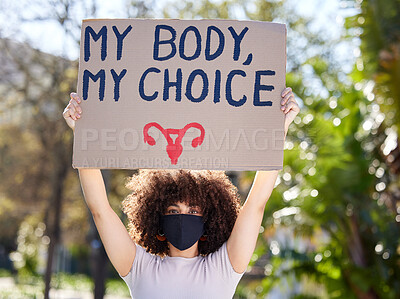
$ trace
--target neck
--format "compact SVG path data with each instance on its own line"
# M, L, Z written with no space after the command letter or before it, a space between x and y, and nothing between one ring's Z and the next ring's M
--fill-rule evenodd
M198 246L198 242L197 242L191 247L187 249L182 251L173 246L169 241L168 243L169 251L168 256L173 257L178 257L191 258L195 257L199 255Z

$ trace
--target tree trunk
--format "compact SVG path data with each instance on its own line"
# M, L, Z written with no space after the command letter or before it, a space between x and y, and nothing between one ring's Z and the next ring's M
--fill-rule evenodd
M46 268L45 275L45 286L44 297L45 299L49 299L50 286L51 282L51 276L52 272L53 260L56 242L54 236L51 236L50 238L50 242L48 251L48 255Z
M103 299L105 294L105 282L107 275L107 271L108 259L104 247L102 243L99 235L94 223L93 218L91 218L90 234L91 254L91 268L92 276L94 280L94 299ZM110 170L102 170L103 177L107 193L109 192L110 176L111 175Z
M105 294L105 281L107 274L107 256L105 250L101 241L99 238L97 231L96 232L97 238L94 238L91 243L91 260L92 276L94 280L94 299L103 299Z
M348 243L350 256L354 264L358 267L363 268L367 268L367 261L365 255L364 249L358 227L358 222L356 217L353 213L350 217L349 225L350 223L350 239ZM348 272L347 279L349 282L351 287L358 299L375 299L379 298L375 291L371 288L366 292L364 291L358 286L354 284L349 276L352 274Z
M55 170L55 174L52 178L52 198L50 202L50 206L48 208L49 213L48 230L48 234L50 241L48 252L47 264L45 274L45 283L44 298L49 299L49 294L51 286L51 279L55 250L60 240L60 223L62 204L62 198L64 183L67 173L67 164L58 162L54 164L56 169Z

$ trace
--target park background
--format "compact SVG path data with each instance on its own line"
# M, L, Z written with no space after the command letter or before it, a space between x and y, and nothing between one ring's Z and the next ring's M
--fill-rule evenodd
M400 91L400 0L313 0L297 1L293 0L153 1L1 0L0 5L0 298L128 298L129 291L108 261L83 198L76 170L71 167L73 133L64 122L61 114L76 86L81 20L85 18L167 18L198 19L203 18L244 19L279 22L287 24L287 85L293 88L301 111L290 128L285 146L284 165L266 209L256 249L247 271L237 287L235 298L400 298L400 151L398 147ZM115 211L126 221L120 210L120 202L129 192L124 186L125 178L135 172L126 170L108 170L103 172L110 201ZM255 172L228 172L229 176L239 189L244 202Z

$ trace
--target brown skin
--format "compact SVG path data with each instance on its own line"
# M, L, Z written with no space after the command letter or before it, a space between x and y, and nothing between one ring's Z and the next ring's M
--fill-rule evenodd
M136 246L135 241L154 253L162 255L169 251L170 256L192 257L198 254L207 254L216 250L227 238L227 250L230 261L235 271L239 273L244 272L253 254L264 214L265 206L273 190L276 179L278 175L278 170L268 171L257 171L253 184L244 204L240 209L236 190L222 172L204 172L205 177L200 173L190 171L186 173L182 170L175 170L170 173L164 172L162 179L158 179L158 171L154 170L146 171L142 169L138 176L132 178L130 183L146 183L142 186L130 186L134 192L124 201L124 209L131 221L129 234L121 220L109 205L102 175L99 169L78 169L82 188L86 202L91 212L102 241L111 262L121 276L125 276L129 273L136 254ZM162 243L154 238L156 231L159 227L159 219L166 209L179 200L183 200L188 208L188 203L199 206L206 219L208 228L213 228L218 231L205 231L211 237L204 242L198 242L190 252L175 250L167 242ZM291 88L285 88L281 94L281 110L284 114L284 136L286 137L289 126L300 110ZM76 121L82 117L81 100L76 93L71 93L71 100L63 112L63 116L69 127L74 130ZM151 198L148 204L144 199L151 193L159 199ZM215 174L216 184L206 183ZM192 194L189 189L198 188L199 192ZM158 223L154 226L144 227L145 223ZM140 213L139 208L144 206L146 213ZM165 187L165 181L171 182L170 187ZM221 202L221 198L228 199L228 202ZM150 210L151 205L158 210ZM160 181L164 187L159 188ZM182 207L180 212L184 211L186 207ZM207 194L212 196L207 199ZM187 184L182 183L185 179ZM196 180L192 179L197 176Z
M199 213L204 217L206 241L200 241L189 249L180 252L179 256L192 257L199 254L206 255L217 250L229 237L240 209L240 200L237 189L230 181L223 171L166 170L143 169L137 174L131 177L126 185L132 192L122 203L124 213L128 215L130 235L135 242L147 249L148 252L162 256L177 256L177 249L165 241L159 241L156 236L161 231L161 215L171 213L177 214L186 213ZM189 206L197 206L197 210L192 208ZM175 204L179 207L173 206Z
M188 205L182 202L177 202L167 208L167 212L163 214L165 215L186 214L199 216L203 216L200 206L196 206ZM182 251L175 247L167 240L166 241L164 241L168 243L168 248L169 250L168 255L172 257L180 257L191 258L199 255L198 244L200 242L198 241L188 249Z

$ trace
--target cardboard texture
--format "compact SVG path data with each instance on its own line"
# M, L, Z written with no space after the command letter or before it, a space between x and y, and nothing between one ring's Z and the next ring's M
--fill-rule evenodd
M82 118L77 122L74 135L73 168L175 168L225 170L276 170L282 168L284 139L284 114L280 109L281 93L285 87L286 47L286 26L282 24L254 21L203 20L121 19L101 19L97 20L84 20L82 26L80 59L77 91L82 100Z

